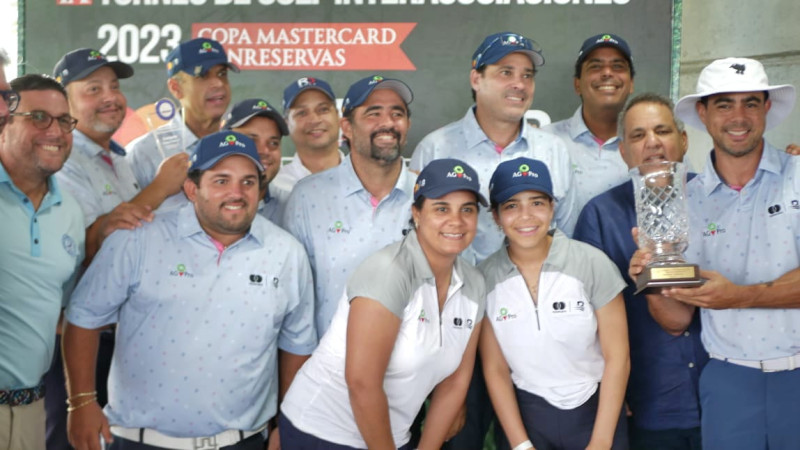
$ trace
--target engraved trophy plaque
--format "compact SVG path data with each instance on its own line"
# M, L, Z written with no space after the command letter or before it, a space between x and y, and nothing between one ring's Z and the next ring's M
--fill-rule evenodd
M700 277L698 265L685 262L683 253L688 246L688 209L686 197L686 167L683 163L664 161L644 164L631 170L630 174L633 180L637 219L639 246L650 251L653 258L637 278L637 294L648 288L659 287L685 287L701 285L705 280Z

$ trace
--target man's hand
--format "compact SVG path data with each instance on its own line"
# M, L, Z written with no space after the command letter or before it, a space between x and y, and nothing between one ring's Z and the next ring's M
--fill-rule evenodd
M102 217L102 221L100 237L101 241L118 229L132 230L141 226L143 221L150 222L153 220L154 216L149 206L142 206L126 202L118 204L111 212Z
M68 413L67 427L69 442L76 450L102 450L99 437L101 434L108 444L113 441L108 421L97 402L89 404Z
M661 293L666 297L675 299L684 303L710 309L746 308L752 306L749 304L750 296L744 294L745 287L736 285L722 275L715 271L710 271L700 270L700 276L708 280L706 283L699 287L687 288L664 288Z
M792 143L793 144L789 144L786 148L786 152L792 155L800 155L800 146L796 144Z
M280 445L280 438L278 426L269 431L268 440L267 450L280 450L281 446Z
M155 177L152 183L167 197L176 194L181 191L184 181L187 176L187 171L190 166L189 155L183 152L181 152L163 160L159 166Z

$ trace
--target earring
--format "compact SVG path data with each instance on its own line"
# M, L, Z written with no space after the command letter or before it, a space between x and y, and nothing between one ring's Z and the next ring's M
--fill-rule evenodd
M417 221L415 221L414 224L415 229L418 228L419 225Z

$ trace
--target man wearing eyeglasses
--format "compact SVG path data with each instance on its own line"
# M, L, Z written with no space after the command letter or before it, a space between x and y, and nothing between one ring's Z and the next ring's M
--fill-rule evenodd
M565 144L560 138L524 124L524 115L533 101L536 69L545 63L541 50L536 42L516 33L503 32L487 36L473 54L469 79L475 104L469 108L464 117L431 133L420 142L415 150L410 163L411 170L419 171L433 160L444 158L458 158L470 164L479 174L483 194L488 197L489 181L498 163L523 156L544 161L552 175L553 189L556 198L555 221L559 229L571 236L578 212L573 210L572 178L569 158ZM468 395L467 422L462 432L446 444L445 448L464 449L480 449L492 414L479 363L477 363ZM504 234L498 229L488 209L479 214L478 231L472 245L465 253L476 262L481 261L500 248Z
M18 94L11 89L7 81L6 81L4 69L9 62L9 58L3 49L0 49L0 94L2 97L2 101L0 101L0 131L1 133L8 119L9 113L13 112L17 105L19 99Z
M68 193L59 189L58 182L52 175L60 169L69 155L72 142L71 132L77 122L70 116L66 92L58 82L40 75L26 75L11 82L9 87L20 94L19 104L0 136L0 216L3 222L0 244L2 251L0 258L0 443L16 450L39 450L45 448L45 421L43 376L51 364L55 343L55 332L61 309L69 295L83 257L85 230L83 215L78 202Z

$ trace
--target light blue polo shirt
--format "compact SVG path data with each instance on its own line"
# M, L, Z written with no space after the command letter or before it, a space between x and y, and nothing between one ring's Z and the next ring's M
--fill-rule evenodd
M60 191L56 179L48 177L48 191L36 212L31 202L12 182L4 166L0 162L0 214L3 224L0 234L0 324L0 390L28 388L37 386L50 366L54 351L56 328L61 309L69 295L84 255L85 226L81 209L75 199L67 193Z
M257 214L248 234L220 253L197 221L192 203L180 209L159 215L154 221L132 231L119 230L108 237L77 287L65 314L69 322L91 329L117 322L116 346L109 379L109 402L104 410L111 424L131 428L151 428L175 437L207 436L226 430L255 430L276 413L278 388L277 349L301 355L310 354L317 344L313 318L313 294L310 268L302 247L292 236Z
M579 213L575 202L570 160L566 147L562 139L554 135L529 126L521 126L521 132L518 138L498 153L494 143L487 137L476 120L473 105L462 119L447 125L429 134L419 143L414 152L410 164L410 169L418 172L433 160L447 158L457 158L471 165L478 173L482 195L489 199L489 182L494 171L501 162L523 157L538 159L546 164L551 174L554 195L557 200L554 221L558 228L570 237ZM479 215L477 234L469 250L464 252L464 257L475 262L480 262L502 247L504 236L494 221L491 213L487 208L483 208Z
M544 126L543 130L554 134L562 138L566 146L570 156L575 192L575 210L579 213L592 198L624 182L629 180L628 168L621 155L619 148L619 139L615 136L601 144L596 141L593 135L586 125L582 115L582 105L570 118Z
M107 151L78 130L74 130L72 152L60 171L55 174L61 187L76 198L84 211L85 221L88 226L94 223L98 216L108 213L121 203L129 201L139 193L139 185L128 162L125 158L125 150L115 142L111 140L110 151ZM114 167L104 160L102 155L107 155Z
M738 192L726 185L715 172L713 151L709 154L704 171L687 184L690 230L689 247L685 254L688 261L699 265L700 269L717 271L734 283L740 285L758 284L771 281L800 266L800 157L789 155L764 141L764 151L755 176ZM749 360L760 360L784 357L800 353L800 308L764 309L747 309L701 310L702 337L705 348L710 353L729 358Z
M284 228L293 234L305 247L313 270L316 296L316 326L320 337L327 330L348 278L353 271L366 257L389 244L402 239L404 230L408 229L415 177L412 173L402 170L393 190L374 207L370 194L364 187L354 171L351 159L348 155L339 166L304 178L297 183L290 196L284 211L283 222Z

